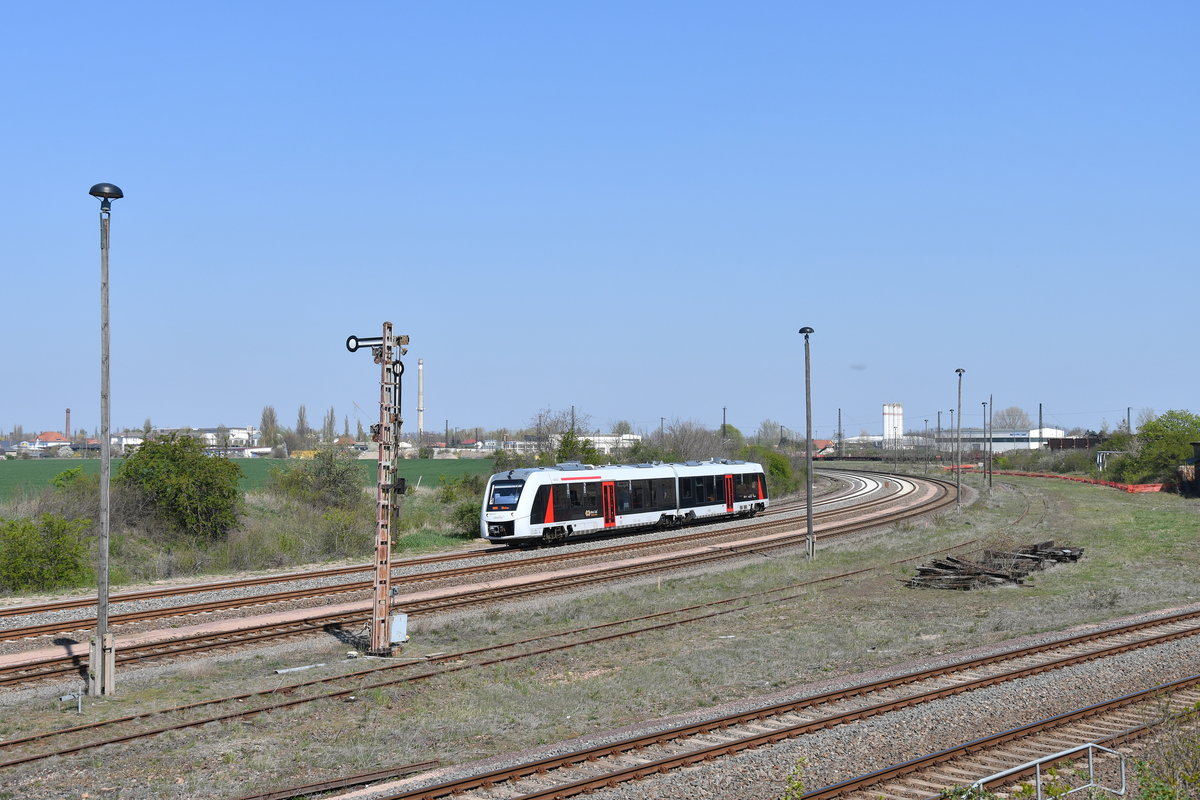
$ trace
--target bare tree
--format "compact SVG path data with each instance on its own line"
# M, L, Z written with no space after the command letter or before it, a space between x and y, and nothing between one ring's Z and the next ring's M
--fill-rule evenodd
M1032 424L1028 414L1019 407L1013 406L995 412L992 418L992 425L995 429L1006 430L1030 430Z
M775 420L769 418L761 421L755 439L758 444L768 446L773 446L780 444L784 441L783 425Z
M720 432L709 430L694 421L673 421L667 428L665 434L665 447L685 460L697 460L720 456L724 450L724 444L721 439Z
M577 410L573 407L566 410L554 411L550 409L546 409L539 411L536 417L528 423L528 428L534 431L539 453L549 452L551 448L550 441L551 437L559 437L568 432L576 433L590 431L592 427L590 415Z

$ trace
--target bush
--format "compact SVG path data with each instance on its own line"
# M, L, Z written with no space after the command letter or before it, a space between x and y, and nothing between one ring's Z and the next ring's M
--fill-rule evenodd
M1173 410L1143 424L1136 436L1136 453L1114 460L1108 470L1110 476L1117 481L1129 484L1171 482L1175 479L1177 467L1192 455L1191 441L1200 440L1200 417L1187 411Z
M364 496L363 473L357 459L347 452L331 448L326 448L317 452L312 459L305 459L292 466L272 470L268 487L272 492L311 504L321 509L339 508L346 509L353 508L361 503Z
M52 514L43 514L36 522L30 519L0 520L0 588L8 592L31 591L43 591L84 585L92 581L93 575L89 562L88 520L68 520Z
M455 532L472 538L479 536L480 526L481 503L470 500L462 500L455 505L451 513L451 522Z
M745 460L762 464L767 477L768 493L772 498L796 492L805 482L803 468L796 470L786 455L758 445L744 447L739 456Z
M177 531L205 540L216 540L222 538L237 525L239 505L238 482L242 474L240 467L225 457L208 457L199 441L190 437L171 437L145 443L121 464L114 483L140 493L151 505L155 514Z
M477 505L477 511L482 505L482 496L487 480L481 475L463 475L448 481L444 476L440 478L440 485L437 491L437 500L445 505L451 505L459 500L470 499Z
M1148 746L1142 749L1142 757L1135 762L1135 766L1141 797L1150 800L1184 800L1200 796L1200 735L1195 728L1195 722L1200 710L1200 704L1194 704L1181 714L1168 719L1158 727L1158 733Z

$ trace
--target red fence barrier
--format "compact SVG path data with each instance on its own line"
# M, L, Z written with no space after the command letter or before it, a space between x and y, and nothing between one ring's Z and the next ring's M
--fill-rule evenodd
M1126 484L1110 481L1066 475L1011 471L997 471L993 474L1048 478L1054 478L1115 488L1131 493L1152 492L1162 492L1167 484Z

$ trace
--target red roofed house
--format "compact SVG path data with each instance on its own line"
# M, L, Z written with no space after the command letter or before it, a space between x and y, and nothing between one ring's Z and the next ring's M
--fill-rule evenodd
M32 444L33 449L40 449L55 448L63 446L69 446L72 442L59 432L42 432L35 437Z

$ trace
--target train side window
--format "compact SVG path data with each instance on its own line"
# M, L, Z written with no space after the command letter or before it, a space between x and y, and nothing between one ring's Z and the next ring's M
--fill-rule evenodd
M658 507L662 509L674 509L676 506L675 482L670 479L664 479L658 482L661 492L658 498Z
M545 520L547 507L550 501L551 495L551 486L542 486L538 488L531 510L531 522L535 522L539 523Z
M619 510L626 511L631 508L631 481L619 481L615 483L616 502Z
M552 502L556 519L563 519L568 514L569 504L569 500L567 492L567 486L560 484L552 485Z
M744 500L757 499L757 476L749 473L743 473L735 476L734 496L736 500Z
M633 509L638 510L645 508L647 492L646 485L647 481L637 481L636 484L631 481L631 505Z

